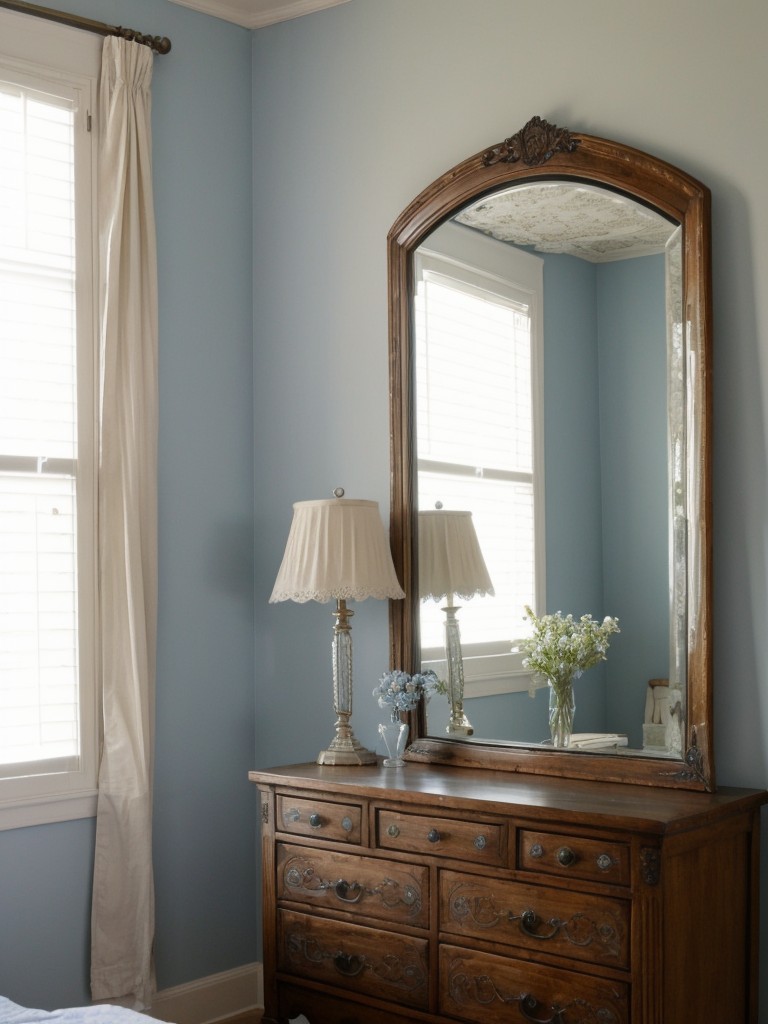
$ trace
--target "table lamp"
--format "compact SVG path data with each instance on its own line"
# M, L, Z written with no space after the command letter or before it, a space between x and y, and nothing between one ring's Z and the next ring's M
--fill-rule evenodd
M334 708L337 718L334 737L328 748L319 753L317 763L327 765L362 765L376 763L376 754L361 745L354 735L350 723L352 708L352 645L350 620L354 612L347 608L347 600L364 600L368 597L399 599L405 596L397 578L383 524L375 501L343 498L343 489L338 488L333 499L303 501L293 504L293 518L284 555L269 603L287 600L298 602L336 600L334 635L332 647Z
M419 593L421 600L447 601L442 609L445 613L445 642L448 697L450 704L450 720L446 730L450 734L471 735L474 730L463 709L464 691L464 675L459 623L456 614L459 609L454 603L455 596L467 600L476 595L493 595L494 591L469 511L449 511L440 509L418 512Z

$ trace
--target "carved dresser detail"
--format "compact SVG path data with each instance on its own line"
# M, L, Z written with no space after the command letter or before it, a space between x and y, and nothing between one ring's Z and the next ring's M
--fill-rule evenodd
M263 881L265 1024L282 1024L302 1014L313 1024L377 1024L459 1022L502 1024L677 1024L697 1020L713 1024L757 1024L758 813L766 793L724 789L708 794L412 763L401 769L300 765L249 774L260 793L263 843Z

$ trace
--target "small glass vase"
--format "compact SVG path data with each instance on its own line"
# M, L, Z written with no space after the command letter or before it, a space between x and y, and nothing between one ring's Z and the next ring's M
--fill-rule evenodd
M555 684L549 681L549 723L552 743L555 748L565 748L569 746L574 724L575 702L572 678Z
M378 729L386 748L388 755L383 761L383 765L387 767L400 767L406 764L403 755L407 742L409 730L408 724L397 719L379 723Z

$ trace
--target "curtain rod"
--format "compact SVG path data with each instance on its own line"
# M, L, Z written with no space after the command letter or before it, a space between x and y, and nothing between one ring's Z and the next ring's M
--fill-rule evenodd
M166 37L144 35L134 30L117 26L113 26L97 21L18 0L0 0L0 7L107 36L114 35L149 46L156 53L160 55L167 54L171 49L171 41Z

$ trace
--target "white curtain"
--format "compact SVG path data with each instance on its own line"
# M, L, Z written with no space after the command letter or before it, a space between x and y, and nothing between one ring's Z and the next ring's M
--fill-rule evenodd
M92 912L91 986L93 999L118 999L140 1009L151 1004L153 989L154 892L151 854L152 832L152 789L157 583L156 465L157 401L157 312L156 249L152 191L150 134L152 54L148 46L109 36L104 43L100 91L99 212L102 287L101 328L101 429L99 533L103 746L100 765Z

